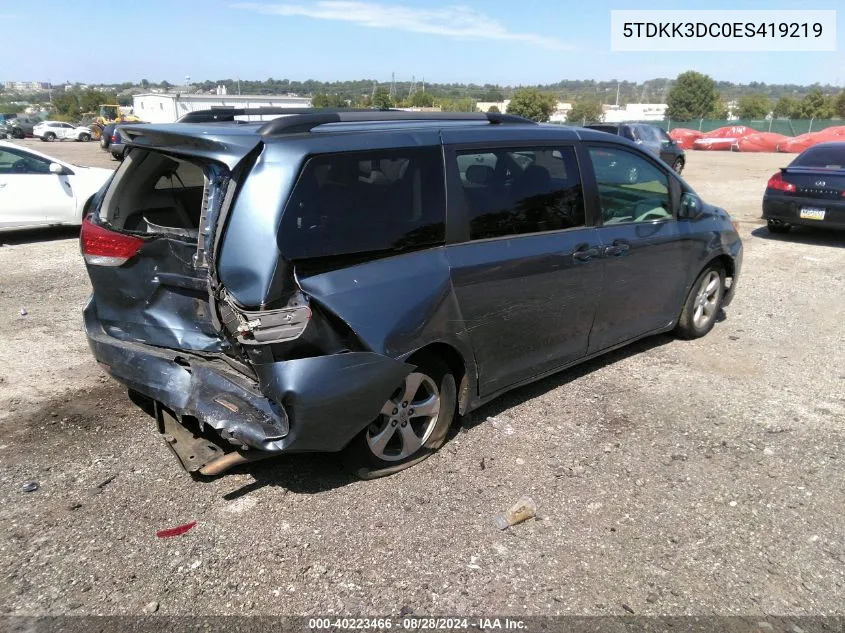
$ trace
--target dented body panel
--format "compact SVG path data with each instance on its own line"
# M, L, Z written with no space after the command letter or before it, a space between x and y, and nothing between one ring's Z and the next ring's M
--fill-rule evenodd
M159 423L189 443L191 433L176 433L176 426L194 420L240 453L246 454L341 450L380 415L386 402L414 369L421 350L439 355L458 382L458 410L464 414L503 392L650 333L671 329L684 296L706 260L671 269L677 290L655 316L652 272L642 271L635 298L647 316L650 330L635 329L592 345L611 318L630 321L618 301L630 260L611 252L616 237L631 242L652 224L626 224L612 233L601 221L594 181L580 151L585 217L584 226L470 240L468 208L454 150L491 142L534 145L606 139L604 133L520 124L495 130L397 126L374 133L363 126L275 136L259 134L256 125L178 125L125 127L133 149L121 171L138 162L138 178L126 185L126 196L111 189L95 210L92 222L106 233L144 241L126 260L112 265L87 261L94 292L85 310L85 327L94 356L112 376L152 403ZM367 216L388 235L403 221L406 233L382 246L290 256L281 235L289 218L298 221L287 234L306 241L329 225L355 228L353 224L321 225L322 215L342 207L355 221ZM362 161L353 156L351 186L321 189L323 206L313 214L304 195L314 157L330 155L323 183L349 173L333 154L397 148L408 151L403 168L393 156ZM741 244L722 212L709 208L688 243L710 240L706 258L724 257L735 284L742 258ZM383 189L354 196L358 183L389 182ZM192 183L179 175L186 165L201 168L200 178ZM191 450L176 451L186 468L203 471L203 464L190 464ZM428 222L432 198L442 219ZM147 198L134 192L148 177ZM673 189L685 186L673 173ZM617 291L607 283L618 277Z
M257 382L230 369L221 361L115 338L105 332L96 318L96 306L93 300L85 309L85 325L90 347L96 359L109 374L135 391L165 406L179 416L191 416L212 428L234 447L269 452L338 451L377 415L382 405L401 380L413 370L413 366L373 353L353 353L292 360L256 366Z

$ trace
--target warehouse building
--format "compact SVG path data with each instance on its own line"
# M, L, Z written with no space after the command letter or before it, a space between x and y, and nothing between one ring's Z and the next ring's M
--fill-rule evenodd
M217 107L255 108L260 107L296 108L311 108L311 99L307 97L291 96L200 94L184 94L173 92L167 92L138 94L133 96L133 114L150 123L172 123L189 112Z

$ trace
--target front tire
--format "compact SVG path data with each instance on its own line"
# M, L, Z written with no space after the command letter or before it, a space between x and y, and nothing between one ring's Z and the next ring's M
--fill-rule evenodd
M13 139L21 139L25 138L25 134L23 130L19 128L13 128L11 135Z
M768 219L767 222L767 227L770 232L776 234L784 234L789 232L791 228L791 225L781 221Z
M343 460L345 467L361 479L372 479L392 474L410 467L424 460L442 446L455 415L457 395L455 379L447 365L436 356L424 355L411 362L418 367L404 379L384 405L378 417L351 441L344 451Z
M42 141L48 142L52 142L56 140L56 136L55 133L49 132L42 137Z
M684 160L679 157L674 160L672 164L672 168L676 173L680 175L683 170L684 166Z
M684 304L675 331L678 336L685 339L693 339L705 336L714 326L721 307L725 289L725 271L720 263L712 263L703 270L694 283Z

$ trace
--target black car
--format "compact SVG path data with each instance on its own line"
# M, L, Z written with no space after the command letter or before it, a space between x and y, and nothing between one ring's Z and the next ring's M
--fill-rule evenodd
M175 125L120 126L129 153L83 223L81 246L94 292L83 314L89 343L99 365L129 388L131 399L154 416L186 470L214 475L237 463L295 451L341 451L353 472L365 478L396 472L421 460L444 444L451 421L503 393L649 335L672 331L687 339L706 335L735 294L744 249L728 213L703 201L669 166L628 140L592 130L540 125L511 115L270 109L194 112ZM266 122L235 121L238 116L278 116Z
M124 143L120 125L114 125L107 148L107 149L115 160L122 161L126 154L128 148ZM131 125L137 126L145 124L142 122L136 122Z
M99 142L101 149L108 151L111 144L115 129L117 124L111 123L104 126L102 130Z
M16 117L6 122L6 132L9 137L16 139L22 139L26 137L30 138L34 136L33 128L41 121L39 119L24 117Z
M656 155L669 165L680 175L685 165L685 151L674 142L664 129L658 126L649 124L606 124L589 124L589 128L621 136L634 142Z
M793 225L801 225L834 229L845 229L845 142L829 142L812 146L797 156L787 167L783 168L769 179L763 198L763 217L767 222L769 230L774 233L787 233Z

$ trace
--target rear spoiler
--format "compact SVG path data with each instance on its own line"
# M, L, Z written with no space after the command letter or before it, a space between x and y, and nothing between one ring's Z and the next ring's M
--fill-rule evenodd
M172 154L194 156L216 161L225 164L230 170L234 170L238 163L261 143L261 138L254 134L221 134L207 133L208 129L198 130L178 124L154 125L139 125L127 124L120 126L121 133L127 146L154 150Z

